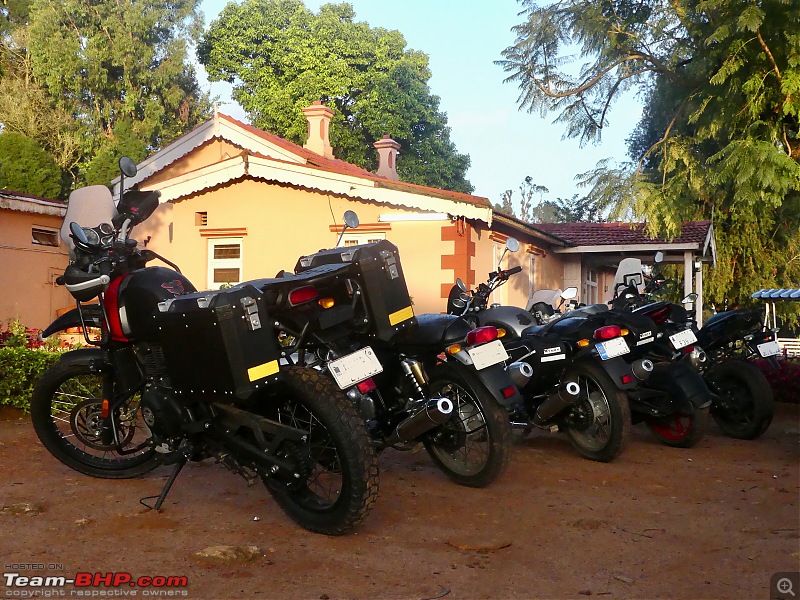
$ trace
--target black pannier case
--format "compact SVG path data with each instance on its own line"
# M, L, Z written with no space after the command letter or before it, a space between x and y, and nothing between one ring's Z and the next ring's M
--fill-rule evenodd
M226 290L200 292L183 295L159 304L157 317L160 339L174 390L190 396L201 395L224 395L244 399L269 382L277 381L279 369L279 350L271 322L266 312L262 293L252 285L242 284Z
M336 248L301 257L295 267L295 272L299 273L324 264L352 263L352 274L364 288L370 323L370 333L379 339L387 342L391 341L401 332L413 327L416 323L406 282L404 276L397 247L388 241L382 240L374 243Z

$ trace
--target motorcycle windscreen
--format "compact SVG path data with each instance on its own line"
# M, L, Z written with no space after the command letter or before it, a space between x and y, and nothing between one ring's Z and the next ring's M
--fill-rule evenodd
M80 226L86 228L96 227L102 223L110 223L117 212L111 193L107 187L100 185L96 185L77 189L70 193L66 212L60 232L60 237L72 254L74 250L74 242L70 236L70 223L75 222Z
M615 274L614 287L615 291L620 284L626 287L634 285L640 293L644 290L644 280L642 272L642 263L640 259L634 258L624 258L620 263Z

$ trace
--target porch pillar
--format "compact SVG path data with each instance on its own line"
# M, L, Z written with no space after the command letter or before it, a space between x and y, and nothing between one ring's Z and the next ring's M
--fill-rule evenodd
M684 251L684 297L692 293L693 287L693 253L690 251Z
M698 328L702 327L703 319L703 279L702 262L699 263L699 268L696 273L695 286L695 293L697 294L697 298L695 302L695 317Z

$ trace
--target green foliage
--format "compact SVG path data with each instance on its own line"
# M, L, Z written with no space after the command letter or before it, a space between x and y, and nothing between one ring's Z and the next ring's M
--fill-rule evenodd
M548 188L534 183L531 176L527 176L519 187L520 199L520 209L518 215L514 208L513 201L514 194L512 190L506 190L502 195L502 204L495 204L495 208L508 214L518 216L521 220L531 223L599 222L603 221L601 206L590 197L580 197L576 194L570 199L557 198L553 200L545 200L543 195L549 193Z
M504 51L501 64L520 85L522 106L545 113L556 110L568 133L586 142L597 139L606 123L606 110L622 90L636 87L646 100L642 120L629 141L631 163L613 167L603 162L583 180L594 185L589 197L597 206L614 208L613 217L646 218L651 234L678 235L682 221L709 219L714 223L719 262L704 278L706 301L720 303L725 297L741 302L760 287L797 287L800 283L800 86L800 6L795 0L677 0L613 1L563 0L541 8L526 0L526 21L516 28L517 43ZM564 52L566 44L578 44L582 66L575 68Z
M36 140L71 177L71 183L86 181L108 183L111 163L133 146L134 158L141 158L182 134L207 117L211 108L207 95L200 91L186 48L200 36L201 22L197 0L158 0L154 2L100 0L89 3L79 0L32 0L29 4L17 2L5 12L7 31L0 39L0 119L6 130L21 133Z
M45 370L59 360L60 354L38 350L33 350L22 347L0 347L0 404L3 404L29 411L29 402L35 383Z
M315 15L298 0L246 0L240 4L230 3L210 26L198 48L198 58L206 68L212 81L226 81L233 84L233 96L248 113L253 124L300 144L306 140L307 124L301 109L319 99L336 113L331 125L330 140L337 157L372 171L377 168L377 154L372 144L387 133L402 145L396 169L403 181L471 193L472 185L465 179L470 157L458 153L450 138L446 115L439 110L439 98L431 94L427 82L431 76L426 54L408 49L402 34L355 21L355 14L350 4L325 4Z
M47 198L55 198L61 192L61 171L51 156L46 152L33 140L21 134L13 132L0 133L0 188L25 193Z

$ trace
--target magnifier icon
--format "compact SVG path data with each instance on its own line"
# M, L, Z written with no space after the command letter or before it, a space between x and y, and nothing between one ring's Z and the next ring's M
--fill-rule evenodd
M776 587L778 591L782 594L786 594L796 597L796 595L793 590L793 585L792 581L788 578L783 578L779 579L776 583Z

